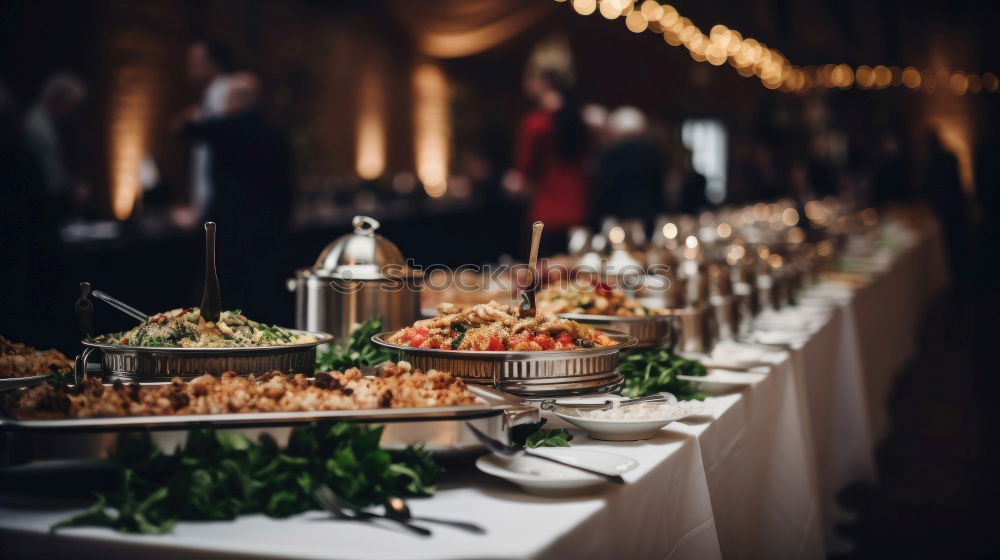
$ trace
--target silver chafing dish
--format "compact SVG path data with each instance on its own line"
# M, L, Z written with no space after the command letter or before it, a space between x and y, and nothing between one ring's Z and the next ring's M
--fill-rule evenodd
M675 337L674 321L670 315L657 315L636 317L608 315L600 315L576 313L560 313L559 317L571 320L597 328L601 330L619 331L630 335L636 339L635 348L646 348L666 346L672 345Z
M479 450L481 446L464 425L467 421L496 439L509 443L509 430L515 426L539 421L539 408L524 405L522 401L484 387L470 385L469 389L480 402L475 405L414 408L196 415L84 418L57 420L20 420L0 416L0 467L31 464L71 464L66 461L106 459L113 452L119 433L133 431L150 431L156 444L165 451L171 452L186 439L188 430L208 428L239 432L253 439L266 432L283 446L293 427L315 423L343 421L385 425L380 445L387 448L397 448L421 442L436 453L454 454Z
M329 332L339 340L345 339L358 324L371 317L380 316L386 329L397 329L411 324L420 317L420 292L422 284L422 273L407 267L405 259L397 246L387 239L375 233L380 225L377 220L364 216L355 216L352 221L354 231L335 240L323 250L312 268L297 269L295 278L288 281L288 289L296 293L296 327L305 330Z
M227 371L234 371L240 374L263 373L276 370L286 373L303 373L311 375L314 371L317 345L332 342L333 337L326 333L290 330L295 335L310 335L317 339L313 342L285 345L217 348L139 347L105 344L83 340L84 351L76 358L75 374L78 380L87 372L87 364L94 351L101 351L101 372L103 377L112 380L148 382L168 381L174 377L192 377L207 373L219 375Z
M415 348L390 343L386 340L393 332L385 332L372 336L374 344L397 350L400 360L406 360L418 369L447 371L471 383L490 384L503 391L526 397L557 396L612 391L620 387L623 378L618 369L621 350L635 346L638 339L626 333L601 330L607 336L618 343L614 346L568 350L528 351L491 351L445 350L429 348Z

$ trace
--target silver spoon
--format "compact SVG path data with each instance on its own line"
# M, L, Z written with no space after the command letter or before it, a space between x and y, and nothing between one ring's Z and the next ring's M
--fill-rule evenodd
M492 452L503 457L515 457L524 455L558 464L597 476L607 481L617 484L625 484L624 479L619 475L607 473L571 463L546 455L527 450L523 445L517 446L505 444L492 438L479 430L469 423L465 423L467 427L480 442Z
M607 400L602 403L559 403L554 399L548 399L540 402L539 407L543 410L551 410L555 407L588 410L609 410L616 407L624 407L637 404L651 402L676 403L677 399L673 394L666 392L661 392L641 397L616 401L612 400Z
M204 226L206 234L205 269L204 290L200 308L201 316L207 322L218 322L222 311L221 302L221 292L216 267L216 223L207 221Z
M328 485L321 484L314 489L312 496L321 507L338 518L343 519L370 522L374 519L384 518L395 522L413 532L423 536L431 536L431 531L423 527L411 524L404 520L393 518L386 515L378 515L362 510L338 496Z
M430 517L417 517L413 516L408 506L403 498L399 497L390 497L385 504L385 517L401 521L407 521L412 520L446 525L461 529L478 534L485 534L486 530L475 524L467 522L448 520Z

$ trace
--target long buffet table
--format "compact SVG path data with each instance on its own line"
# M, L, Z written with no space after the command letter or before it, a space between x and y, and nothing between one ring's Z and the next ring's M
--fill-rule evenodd
M888 432L886 401L895 375L916 350L917 329L926 306L946 284L940 237L932 227L918 232L892 224L887 234L892 243L865 259L864 282L826 281L805 291L797 306L760 316L759 342L778 342L786 348L721 345L716 353L718 361L752 350L763 365L741 372L711 371L718 378L701 416L673 423L649 441L618 443L594 441L577 432L574 447L608 451L637 459L640 467L624 475L628 484L582 498L535 498L468 465L453 467L434 497L410 501L416 515L471 519L487 528L488 535L473 535L437 525L430 539L380 526L331 520L316 511L280 521L255 514L230 522L180 523L169 536L134 536L93 528L66 529L52 536L47 528L76 511L62 507L0 507L0 557L35 557L39 551L81 557L141 554L149 558L194 554L200 558L525 558L821 558L832 541L832 526L840 516L834 496L847 482L875 479L874 446Z

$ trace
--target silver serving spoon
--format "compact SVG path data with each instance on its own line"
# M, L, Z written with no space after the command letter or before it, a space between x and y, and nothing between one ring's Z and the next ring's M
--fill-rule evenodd
M662 392L636 398L616 401L612 400L607 400L602 403L559 403L554 399L548 399L540 402L539 407L543 410L551 410L557 407L562 408L588 410L609 410L616 407L625 407L636 404L654 402L660 402L672 404L677 402L677 398L672 394L668 392Z
M385 517L391 519L402 521L408 521L412 520L416 521L441 524L450 526L478 534L486 534L485 529L475 524L467 522L449 520L431 517L419 517L413 516L408 506L403 498L399 497L390 497L385 504Z
M535 317L536 313L536 293L538 281L537 260L540 238L544 225L540 220L533 223L528 265L529 279L529 283L521 293L521 301L519 307L520 317L524 318L529 317Z
M206 235L204 292L200 308L201 317L206 321L214 323L219 321L221 314L221 292L216 269L216 223L207 221L204 226Z
M86 303L87 295L92 295L97 298L123 313L141 322L148 320L149 316L141 311L119 300L100 290L92 289L90 282L83 282L80 284L81 290L81 296L77 304L78 308L82 308L89 314Z
M533 452L527 449L522 445L518 446L505 444L487 435L468 422L466 426L481 443L490 451L498 455L511 458L524 455L558 464L590 474L616 484L625 484L624 478L617 474L611 474L568 462L543 454Z

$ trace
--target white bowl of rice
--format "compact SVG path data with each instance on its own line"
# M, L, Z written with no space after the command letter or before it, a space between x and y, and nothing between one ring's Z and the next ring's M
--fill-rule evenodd
M631 441L649 439L669 423L701 413L702 403L695 401L681 403L650 402L621 407L616 405L607 410L577 409L556 405L552 412L559 417L583 430L593 439L612 441Z

